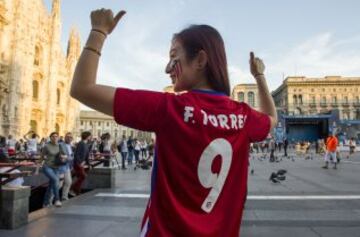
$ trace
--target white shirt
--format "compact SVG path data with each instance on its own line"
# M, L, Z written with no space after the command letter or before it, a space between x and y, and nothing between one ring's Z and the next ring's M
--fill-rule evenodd
M28 149L28 151L35 152L37 152L37 139L35 138L30 138L32 139L28 139L27 143Z
M111 145L109 140L104 140L103 143L103 151L111 151Z
M137 141L136 140L135 147L134 149L138 151L142 150L141 149L140 143L141 142Z
M123 140L121 146L121 152L128 152L127 141L128 140Z
M13 180L9 182L5 184L7 185L5 186L12 187L17 187L22 186L23 182L24 184L24 179L21 177L20 177ZM11 167L3 167L1 168L0 169L0 173L4 173L13 168ZM20 171L16 169L10 172L11 173L20 173ZM6 178L2 178L2 181L5 181Z
M73 151L71 145L72 144L69 144L65 143L65 146L67 150L67 154L69 154L69 158L68 156L69 159L73 159Z
M140 143L142 144L140 145L141 147L141 149L146 149L147 145L147 143L145 141Z
M16 140L15 139L11 139L7 141L7 144L8 148L13 149L15 150L16 144Z

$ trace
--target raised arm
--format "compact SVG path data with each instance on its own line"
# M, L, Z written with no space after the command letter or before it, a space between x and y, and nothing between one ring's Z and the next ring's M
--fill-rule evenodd
M27 132L29 133L24 134L23 138L27 141L29 140L27 136L31 133L33 132L31 131Z
M107 35L111 33L119 21L125 13L125 11L120 11L114 18L112 10L101 9L91 12L91 21L92 29L89 36L83 51L82 52L76 67L71 87L70 95L82 103L94 109L109 115L113 116L113 100L115 92L115 88L113 87L96 84L98 65L101 54L101 50Z
M269 91L264 74L265 66L262 60L256 57L255 57L253 52L250 52L250 69L252 74L256 80L258 88L259 99L260 111L265 114L269 115L271 122L271 129L272 129L276 126L277 122L277 115L275 105L272 97Z

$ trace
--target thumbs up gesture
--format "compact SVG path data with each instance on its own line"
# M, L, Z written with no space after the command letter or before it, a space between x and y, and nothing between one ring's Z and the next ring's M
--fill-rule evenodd
M91 17L90 15L91 21L92 29L100 31L106 34L110 34L114 29L120 20L126 12L125 11L121 11L117 13L115 17L114 16L112 11L113 10L101 8L103 9L96 10L91 12Z
M263 62L260 58L256 57L255 56L253 52L250 52L250 62L249 60L250 66L250 70L253 76L256 77L260 75L262 75L263 76L265 68L265 66Z

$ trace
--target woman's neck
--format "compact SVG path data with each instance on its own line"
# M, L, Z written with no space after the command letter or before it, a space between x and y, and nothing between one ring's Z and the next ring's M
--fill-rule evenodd
M215 91L208 83L207 78L204 77L200 79L197 84L196 84L190 89L193 90L200 90Z

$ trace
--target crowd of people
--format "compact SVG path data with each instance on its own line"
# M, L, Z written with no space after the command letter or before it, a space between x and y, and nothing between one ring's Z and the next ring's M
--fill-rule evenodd
M281 141L277 141L273 138L267 139L261 142L257 143L252 143L250 146L250 153L260 153L264 155L269 154L269 161L274 162L277 160L275 154L281 155L282 151L284 152L282 157L289 157L288 152L289 149L293 150L293 154L299 157L303 157L306 159L313 159L314 155L324 156L325 165L322 168L327 169L330 163L333 164L333 168L337 170L337 164L340 162L341 156L340 150L344 154L347 160L354 155L356 150L356 141L353 137L341 143L337 134L334 135L330 135L326 138L317 140L312 142L306 140L294 142L289 142L286 138ZM340 147L344 147L341 150Z
M103 134L100 138L93 138L92 134L88 131L82 132L80 142L74 142L72 133L68 132L64 137L55 132L51 133L48 138L40 138L34 131L30 131L21 138L17 140L11 134L8 137L0 136L0 163L8 163L12 161L25 160L34 161L41 169L43 173L49 180L49 184L44 197L43 206L48 207L54 205L57 207L62 207L62 201L66 201L69 197L79 195L82 190L82 186L86 177L86 170L93 168L89 162L94 159L103 161L105 167L113 166L117 161L117 157L121 155L122 160L121 169L127 169L127 165L147 163L147 166L151 166L155 147L154 140L147 141L144 139L123 136L121 140L111 139L111 135L108 133ZM23 178L19 178L7 184L8 186L20 186L24 182ZM0 172L6 172L9 168L3 167ZM18 172L17 169L12 172ZM76 177L74 181L72 177Z

